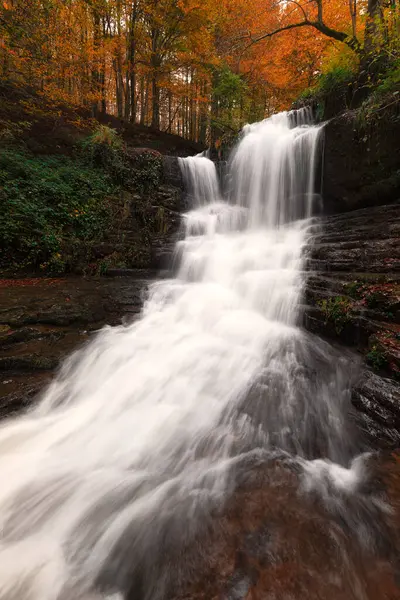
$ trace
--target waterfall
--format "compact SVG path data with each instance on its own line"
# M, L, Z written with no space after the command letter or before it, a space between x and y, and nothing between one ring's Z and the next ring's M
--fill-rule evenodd
M185 159L179 158L179 162L186 184L187 193L189 197L192 206L200 206L208 204L219 197L219 188L214 165L207 157L202 154L195 157L189 157Z
M230 166L233 195L236 204L249 206L249 219L253 226L265 225L274 227L311 216L313 208L316 159L322 128L310 125L311 115L303 109L298 113L280 113L262 122L246 126L241 142L234 151Z
M104 328L88 346L70 357L44 395L39 405L22 416L2 424L0 431L0 600L58 600L123 597L135 582L138 599L155 600L162 598L171 568L162 564L164 553L175 544L189 544L213 510L220 508L228 497L243 459L253 456L283 456L299 465L308 487L321 487L329 477L343 490L355 490L361 466L351 467L355 455L345 409L349 396L349 382L344 359L333 355L329 346L305 333L298 325L305 277L305 248L311 236L315 173L321 128L311 125L309 112L284 113L245 128L229 164L229 193L221 195L213 163L204 156L180 160L193 208L184 218L185 236L177 245L179 268L176 278L153 283L139 320L128 325Z

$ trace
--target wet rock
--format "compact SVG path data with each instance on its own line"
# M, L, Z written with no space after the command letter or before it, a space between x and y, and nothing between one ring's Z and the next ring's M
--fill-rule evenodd
M56 330L47 330L39 327L23 327L14 330L8 327L7 333L2 335L0 333L0 346L5 346L17 343L29 341L35 339L45 339L53 341L60 339L64 335L62 331Z
M174 259L174 255L176 251L176 243L178 240L178 235L167 241L162 237L155 240L152 249L152 264L155 269L162 272L167 272L171 274L175 271L176 265ZM162 273L158 274L162 276Z
M381 376L369 370L365 370L360 381L353 390L353 404L362 412L373 418L378 423L386 428L400 431L400 387L395 381ZM400 445L400 433L397 434L397 445Z
M41 355L36 355L28 354L30 355L25 355L5 357L0 357L0 371L6 372L25 371L35 371L42 370L46 371L55 369L58 365L58 360L54 358L39 356Z
M148 271L139 272L130 270L125 277L91 278L80 278L74 277L54 282L45 278L35 281L35 285L18 286L12 279L9 286L2 285L2 306L0 312L0 418L23 409L33 401L37 393L66 356L84 344L94 332L106 324L116 325L121 324L123 319L128 323L140 314L147 287L155 274Z
M22 411L26 410L34 403L35 399L51 379L51 372L40 371L33 374L22 373L5 376L2 372L0 376L0 419L9 418L15 416Z
M105 274L109 277L133 277L137 276L139 272L141 271L137 269L121 268L109 268Z
M342 343L356 349L375 372L371 374L367 371L362 383L353 391L353 404L360 412L360 425L369 440L376 446L388 445L392 447L399 443L399 399L394 393L400 373L400 243L400 202L392 205L366 208L346 213L324 217L314 239L314 244L308 250L308 267L310 271L305 290L304 326L313 333Z
M191 600L230 599L261 600L265 598L299 600L306 597L312 600L355 600L361 597L367 600L397 599L400 593L396 580L397 571L396 558L398 547L395 524L400 517L400 508L397 504L392 515L376 515L377 520L382 519L382 530L370 523L372 535L385 538L385 543L377 544L376 549L359 546L347 524L325 504L318 495L313 496L302 493L297 476L276 463L273 467L258 467L251 481L236 490L214 522L214 526L209 535L197 542L198 570L191 573L190 580L180 583L181 590L165 595L175 600ZM396 500L400 483L400 466L391 461L389 470L385 459L376 459L371 474L371 485L345 499L346 509L354 519L360 518L368 498L383 487L391 500ZM202 549L206 549L207 559L202 561ZM373 485L379 479L379 485Z
M93 246L92 251L94 258L103 258L112 254L115 250L115 246L111 244L106 242L103 242Z
M363 207L381 206L394 201L400 197L400 166L398 150L398 140L400 136L400 121L388 113L387 118L376 119L366 127L358 121L356 111L348 111L343 114L330 120L325 127L325 139L323 193L325 210L332 214L350 211ZM385 117L384 112L380 116Z
M180 169L179 162L177 157L169 156L163 156L163 173L164 181L168 184L173 186L181 190L185 189L184 188L182 174Z

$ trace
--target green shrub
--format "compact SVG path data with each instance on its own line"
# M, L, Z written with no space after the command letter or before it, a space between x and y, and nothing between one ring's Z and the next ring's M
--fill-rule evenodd
M347 65L336 65L327 72L320 75L316 85L303 91L299 97L297 103L301 105L314 105L317 120L321 121L326 118L326 107L328 103L336 103L338 110L344 109L348 103L349 91L356 77L354 69Z
M160 183L162 175L162 158L160 154L151 150L145 150L130 158L130 168L129 179L131 187L140 193L148 192L157 187Z
M2 251L0 262L3 268L14 268L21 267L46 269L52 272L61 272L66 266L62 254L66 238L74 236L79 240L84 240L100 238L110 218L110 211L106 197L113 191L112 183L107 174L80 161L65 157L35 157L21 151L6 150L0 150L0 197L2 217L0 224L0 244Z
M127 154L123 141L117 131L102 125L81 144L80 156L92 167L104 169L116 185L135 190L136 193L142 194L155 188L160 182L162 171L162 163L161 156L156 152L148 150L132 155Z
M377 345L373 345L366 357L367 361L375 371L379 371L384 368L388 366L388 361L384 353Z
M355 299L357 299L361 298L361 293L364 287L363 283L356 280L347 284L346 284L345 288L347 295Z
M349 298L341 296L336 296L331 298L320 301L319 306L325 318L326 323L331 322L333 323L337 334L340 334L346 324L351 321L352 315L353 303Z
M106 145L114 149L121 149L123 146L123 142L121 138L116 130L104 125L99 125L89 139L91 146Z
M384 119L398 122L399 118L400 92L400 59L396 58L389 62L385 61L384 66L373 78L369 77L370 94L364 101L357 112L357 125L361 131L368 131L368 127L373 123Z
M80 155L83 160L88 163L91 167L105 169L115 183L121 185L129 178L130 171L127 157L124 151L124 146L123 141L117 131L103 125L99 125L92 135L82 142L80 148Z
M162 175L162 159L160 154L150 150L132 154L127 153L123 142L116 131L104 126L99 126L94 133L79 145L74 156L36 156L19 147L7 146L0 150L0 198L2 217L0 221L0 268L4 270L40 270L47 273L58 274L80 263L91 262L91 245L104 239L104 234L116 226L117 215L113 201L124 188L143 197L138 202L137 210L148 204L148 195L160 182ZM143 223L143 236L146 232L146 224Z
M386 73L378 80L377 93L382 94L392 93L400 91L400 59L396 59L390 66Z
M328 72L321 75L317 85L317 90L319 94L326 95L341 93L341 94L346 93L350 85L353 83L355 75L354 71L348 67L342 66L337 66Z

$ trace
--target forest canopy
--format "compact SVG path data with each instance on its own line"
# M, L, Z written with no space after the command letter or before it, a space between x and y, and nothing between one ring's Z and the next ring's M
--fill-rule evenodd
M244 122L257 120L288 106L306 89L316 84L320 76L336 69L341 76L364 68L373 73L375 64L389 61L398 71L399 49L399 4L394 0L221 0L217 3L213 0L0 0L0 77L20 85L31 86L51 100L89 107L94 117L102 112L204 143L235 135Z

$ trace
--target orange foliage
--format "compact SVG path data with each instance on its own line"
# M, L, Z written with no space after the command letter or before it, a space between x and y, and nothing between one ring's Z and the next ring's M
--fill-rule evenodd
M229 102L229 126L235 128L248 118L267 115L274 110L287 107L302 90L313 83L320 70L323 58L340 46L340 42L309 26L285 31L256 44L251 43L256 37L305 19L314 20L318 17L318 4L323 5L324 21L329 27L350 35L353 29L348 3L334 0L179 0L48 0L3 0L0 16L0 76L34 86L54 100L92 106L93 112L108 111L124 118L204 141L213 128L211 110L214 102L213 88L218 70L228 65L232 73L240 76L244 84L240 97ZM356 27L364 7L358 0Z

